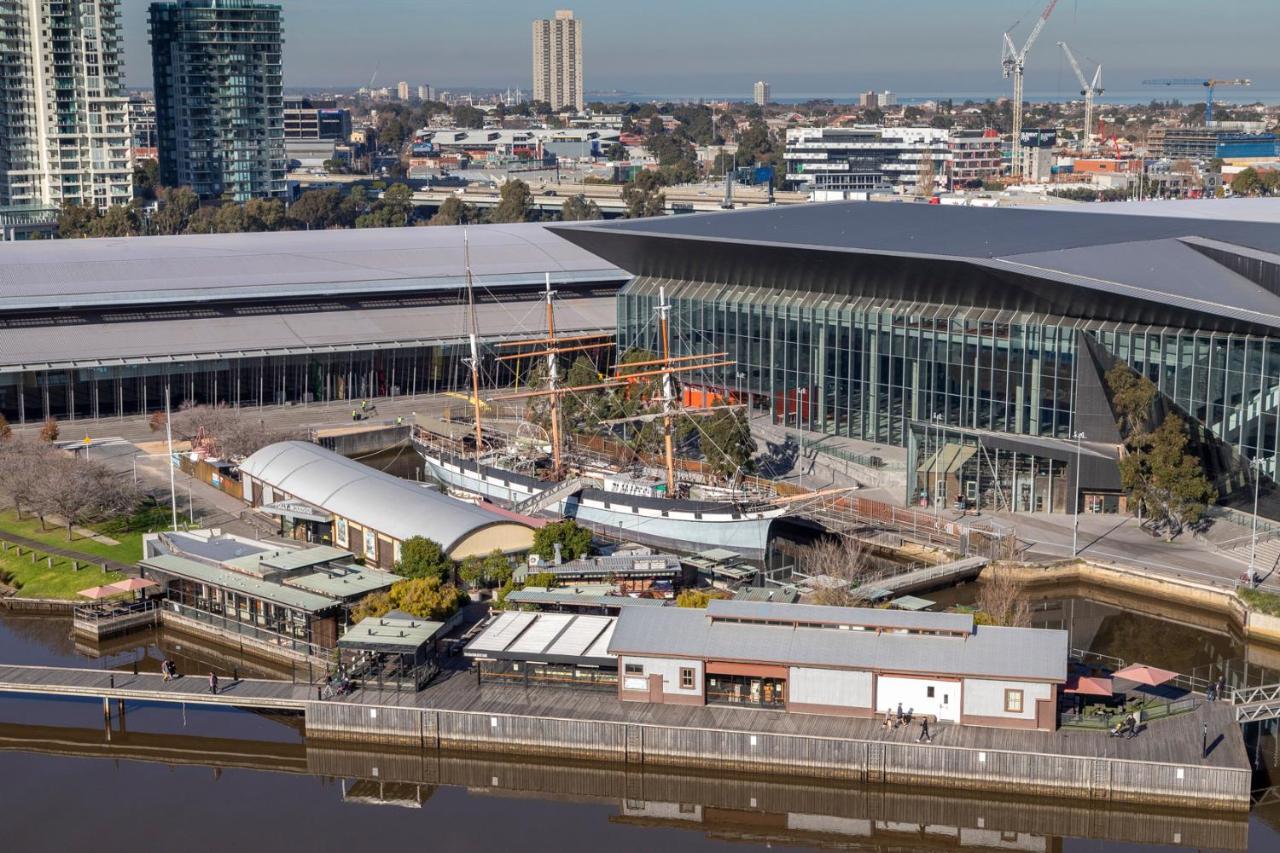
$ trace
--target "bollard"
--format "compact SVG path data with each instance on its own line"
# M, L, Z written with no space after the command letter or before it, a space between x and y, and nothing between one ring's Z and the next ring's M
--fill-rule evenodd
M103 561L101 564L101 570L103 574L108 573L107 561Z
M46 556L46 564L48 568L53 569L53 556Z

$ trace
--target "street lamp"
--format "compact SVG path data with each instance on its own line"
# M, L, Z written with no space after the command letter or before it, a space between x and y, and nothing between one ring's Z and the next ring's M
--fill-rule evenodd
M1075 485L1073 495L1074 507L1072 557L1078 556L1078 527L1080 494L1081 441L1087 436L1080 431L1073 434L1076 446Z
M930 497L935 509L935 520L940 516L940 506L938 498L939 486L939 469L942 450L943 427L944 417L941 413L933 413L930 418L937 428L937 444L935 448L933 485Z
M1261 470L1264 460L1259 456L1250 461L1249 466L1253 473L1254 483L1254 502L1248 579L1252 585L1255 578L1256 541L1257 537L1259 493Z

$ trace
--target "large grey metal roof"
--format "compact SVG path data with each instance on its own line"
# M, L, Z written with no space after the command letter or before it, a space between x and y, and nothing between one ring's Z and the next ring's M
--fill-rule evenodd
M597 666L617 663L607 651L618 617L598 615L538 612L508 611L499 614L466 647L465 654L470 657L583 664Z
M142 567L230 590L287 607L313 613L337 607L341 602L337 599L288 586L243 573L172 554L163 554L141 560Z
M705 610L678 608L626 608L621 611L609 648L610 653L852 669L1061 682L1066 678L1068 654L1067 632L1058 630L980 626L968 637L821 628L796 628L779 625L726 622L710 618ZM794 608L802 605L774 605Z
M963 634L973 633L975 623L971 614L929 612L913 612L875 608L828 606L734 599L712 599L705 612L712 620L740 620L746 622L763 622L816 624L890 630L928 631Z
M611 264L565 240L538 223L511 224L87 239L8 243L0 254L0 310L220 301L456 288L465 284L463 234L468 235L474 281L480 287L541 283L549 272L554 282L625 280L626 275Z
M144 314L128 320L41 325L20 325L0 329L0 372L53 367L84 367L120 364L220 359L248 355L268 355L396 348L465 341L468 328L462 306L430 305L303 311L283 313L259 312L174 318ZM475 309L480 335L487 340L526 336L545 330L545 306L535 301L480 302ZM560 300L557 304L557 328L567 333L614 329L617 311L613 297L586 297Z
M300 441L288 441L270 445L254 453L239 466L241 472L334 514L401 540L422 536L438 542L448 553L462 540L483 528L498 525L519 527L519 523L475 505L456 500L435 490L369 467L311 443Z
M876 257L957 262L1005 275L986 279L988 287L1010 289L1009 274L1066 286L1051 299L1056 310L1068 317L1088 312L1091 293L1132 300L1141 305L1167 307L1280 329L1280 295L1194 248L1206 241L1280 265L1280 223L1261 213L1245 216L1089 215L1096 211L1124 205L1081 205L1071 211L1033 208L981 208L881 202L837 202L652 219L554 226L557 232L639 275L669 276L675 274L663 266L661 246L698 245L722 249L734 246L822 253L835 259L855 282L859 255L868 263ZM725 273L707 259L690 274L712 282ZM751 263L759 268L763 258L755 253Z

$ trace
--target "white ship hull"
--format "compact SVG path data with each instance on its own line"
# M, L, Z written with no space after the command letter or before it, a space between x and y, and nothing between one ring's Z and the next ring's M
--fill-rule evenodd
M547 507L542 511L570 518L604 536L653 546L694 552L714 548L724 548L752 559L762 558L766 551L771 525L785 510L778 508L755 511L741 511L729 504L711 504L655 498L643 498L595 489L587 489ZM496 468L464 462L418 447L429 473L448 486L479 494L506 507L518 504L554 486Z

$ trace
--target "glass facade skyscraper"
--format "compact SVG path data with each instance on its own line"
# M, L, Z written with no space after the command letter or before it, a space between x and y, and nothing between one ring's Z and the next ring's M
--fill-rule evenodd
M161 179L166 186L189 186L202 197L244 201L252 198L283 197L287 192L281 54L283 41L281 6L238 0L186 0L151 4L149 14Z

